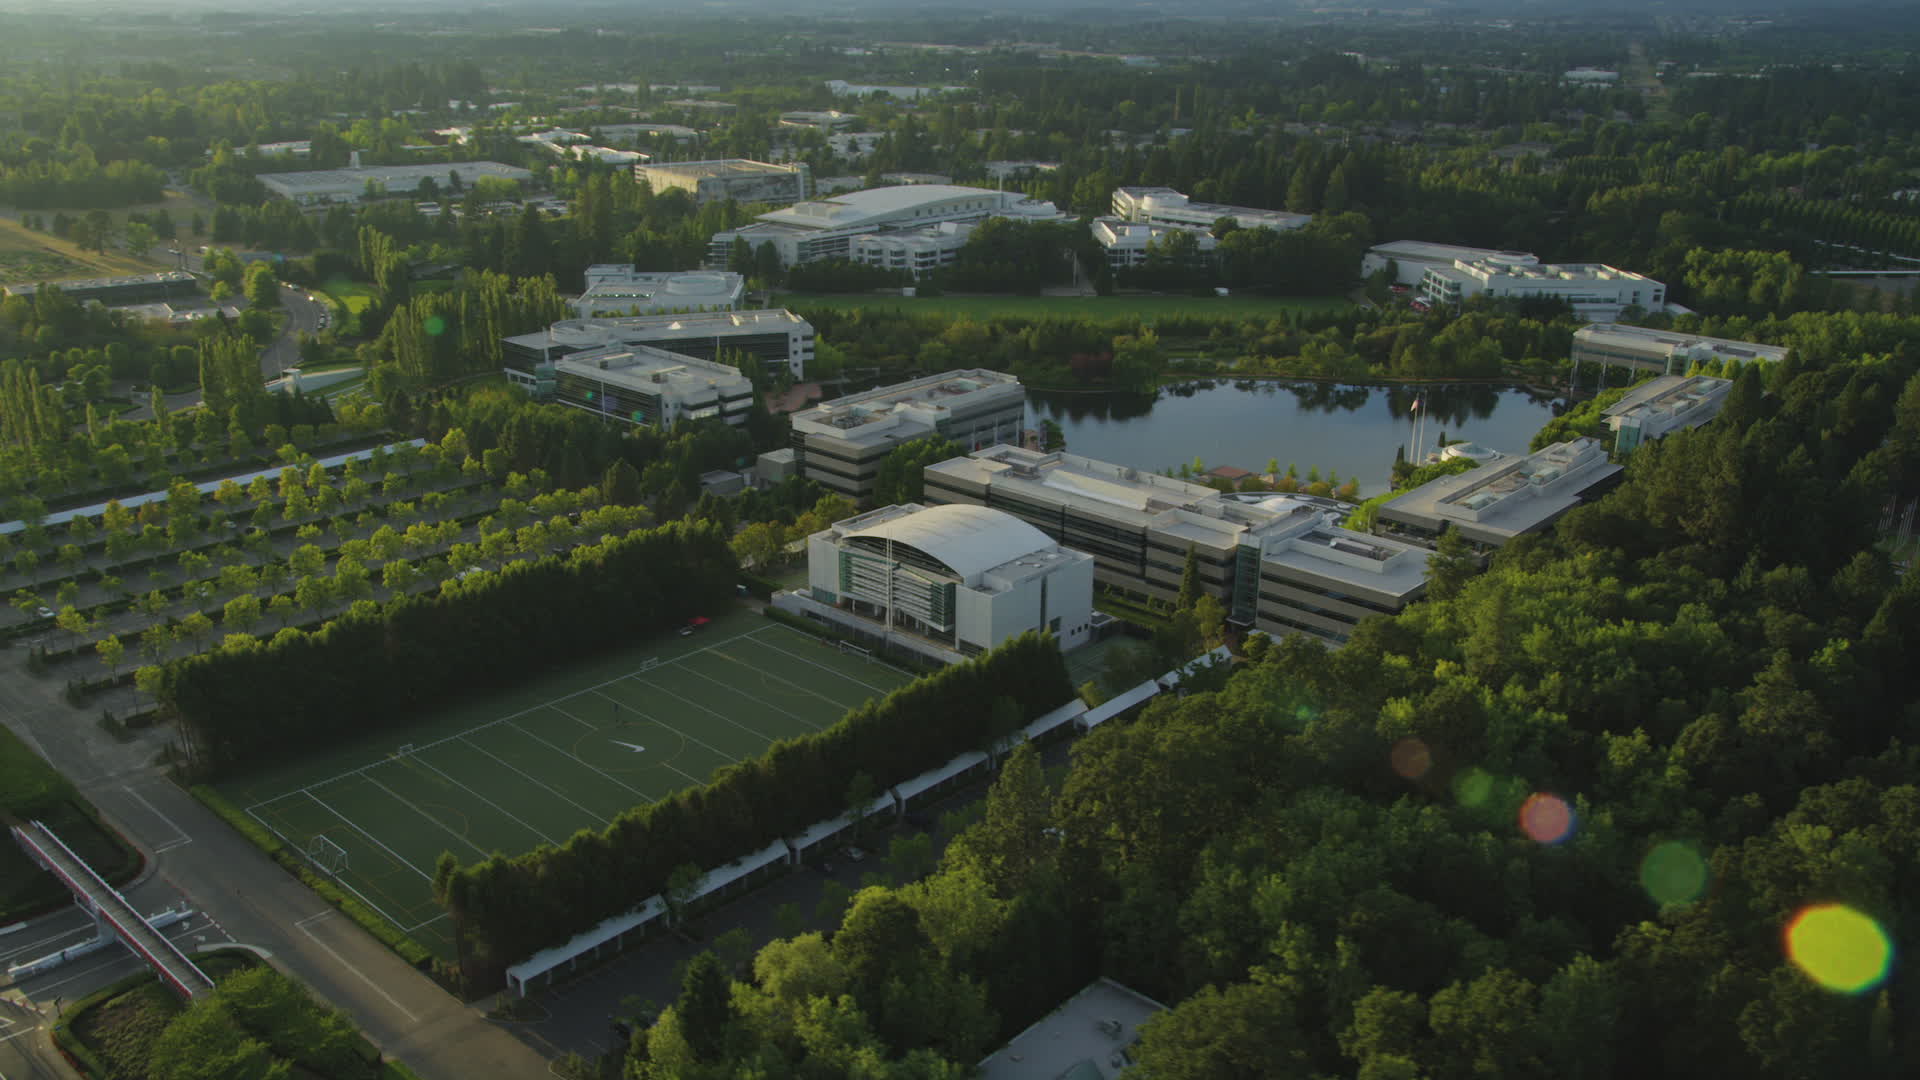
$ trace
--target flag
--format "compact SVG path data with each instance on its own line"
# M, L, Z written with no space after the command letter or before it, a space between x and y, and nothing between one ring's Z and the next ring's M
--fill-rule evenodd
M1420 399L1417 396L1410 409L1410 415L1417 413L1421 403Z

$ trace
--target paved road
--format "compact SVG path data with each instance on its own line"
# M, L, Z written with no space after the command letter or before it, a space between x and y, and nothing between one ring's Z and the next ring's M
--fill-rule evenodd
M547 1075L547 1060L471 1007L461 1004L340 915L149 764L168 734L163 728L124 745L105 737L87 717L59 701L59 679L42 680L26 673L21 649L0 654L0 719L71 778L111 823L149 854L149 874L129 895L155 911L180 898L207 916L223 937L265 949L277 964L344 1011L386 1052L403 1060L429 1080L464 1080L471 1077L535 1077ZM32 935L28 940L74 932L74 913L60 911L7 936ZM15 1030L18 1044L33 1044L43 1037ZM0 1075L17 1080L15 1067L0 1063ZM19 1076L58 1075L33 1072L21 1064Z
M329 311L325 304L311 300L305 289L283 284L281 288L282 304L288 315L282 334L261 352L261 370L263 379L277 378L289 367L297 366L299 358L297 341L299 333L315 334L319 331L322 319Z

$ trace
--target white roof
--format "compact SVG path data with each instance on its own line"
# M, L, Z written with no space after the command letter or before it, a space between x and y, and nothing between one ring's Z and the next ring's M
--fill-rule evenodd
M877 224L910 214L915 209L955 199L977 197L988 201L994 210L1026 200L989 189L952 185L920 184L868 189L800 203L795 206L761 215L762 221L797 225L817 229Z
M1084 728L1091 729L1136 705L1158 695L1164 689L1158 679L1150 679L1088 711L1079 716L1078 723Z
M1034 552L1054 549L1055 543L1035 527L1002 511L976 506L956 504L931 507L882 521L869 527L848 532L848 536L874 537L909 545L947 564L957 575L967 579Z
M987 755L979 751L967 751L944 764L894 786L893 791L901 800L908 800L932 788L940 783L987 761Z
M537 977L615 938L664 914L667 908L662 898L657 895L648 898L632 911L607 919L561 944L540 951L520 963L510 966L507 970L508 978L523 981Z

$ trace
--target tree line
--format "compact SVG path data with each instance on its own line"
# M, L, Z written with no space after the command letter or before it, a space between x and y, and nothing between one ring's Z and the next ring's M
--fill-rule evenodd
M563 845L461 866L450 852L442 855L434 877L435 894L451 915L469 986L496 986L507 966L667 891L677 871L716 867L848 810L848 793L862 776L870 794L944 763L961 753L985 747L1021 724L1067 701L1074 691L1053 638L1029 632L980 657L941 670L853 710L828 729L777 742L755 759L720 768L707 783L621 814L605 831L580 830ZM1014 704L1006 709L988 706L1004 700Z

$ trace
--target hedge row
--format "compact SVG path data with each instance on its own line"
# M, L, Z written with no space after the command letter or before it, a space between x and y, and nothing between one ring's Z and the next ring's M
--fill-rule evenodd
M292 874L409 963L423 970L431 966L433 957L429 950L311 868L305 859L287 848L281 839L208 785L194 785L190 790L195 797L268 855L278 864Z
M464 973L474 989L498 984L506 966L632 908L644 898L667 891L670 878L683 866L710 868L759 850L807 825L843 814L856 777L862 773L884 786L920 774L1006 733L993 730L996 701L1011 699L1024 721L1057 707L1074 695L1064 661L1052 636L1029 633L977 658L941 670L853 710L829 729L774 743L763 756L717 770L710 782L621 814L604 832L582 830L559 848L547 846L510 858L499 854L466 868L450 865L452 856L443 854L435 889L452 915Z
M246 649L225 649L173 661L164 668L159 699L177 718L190 761L203 779L243 765L337 743L346 738L409 724L455 697L519 683L531 671L683 624L691 616L721 609L734 597L738 569L725 537L715 524L682 521L538 560L514 564L462 586L396 600L371 615L340 617L316 634L285 635Z

